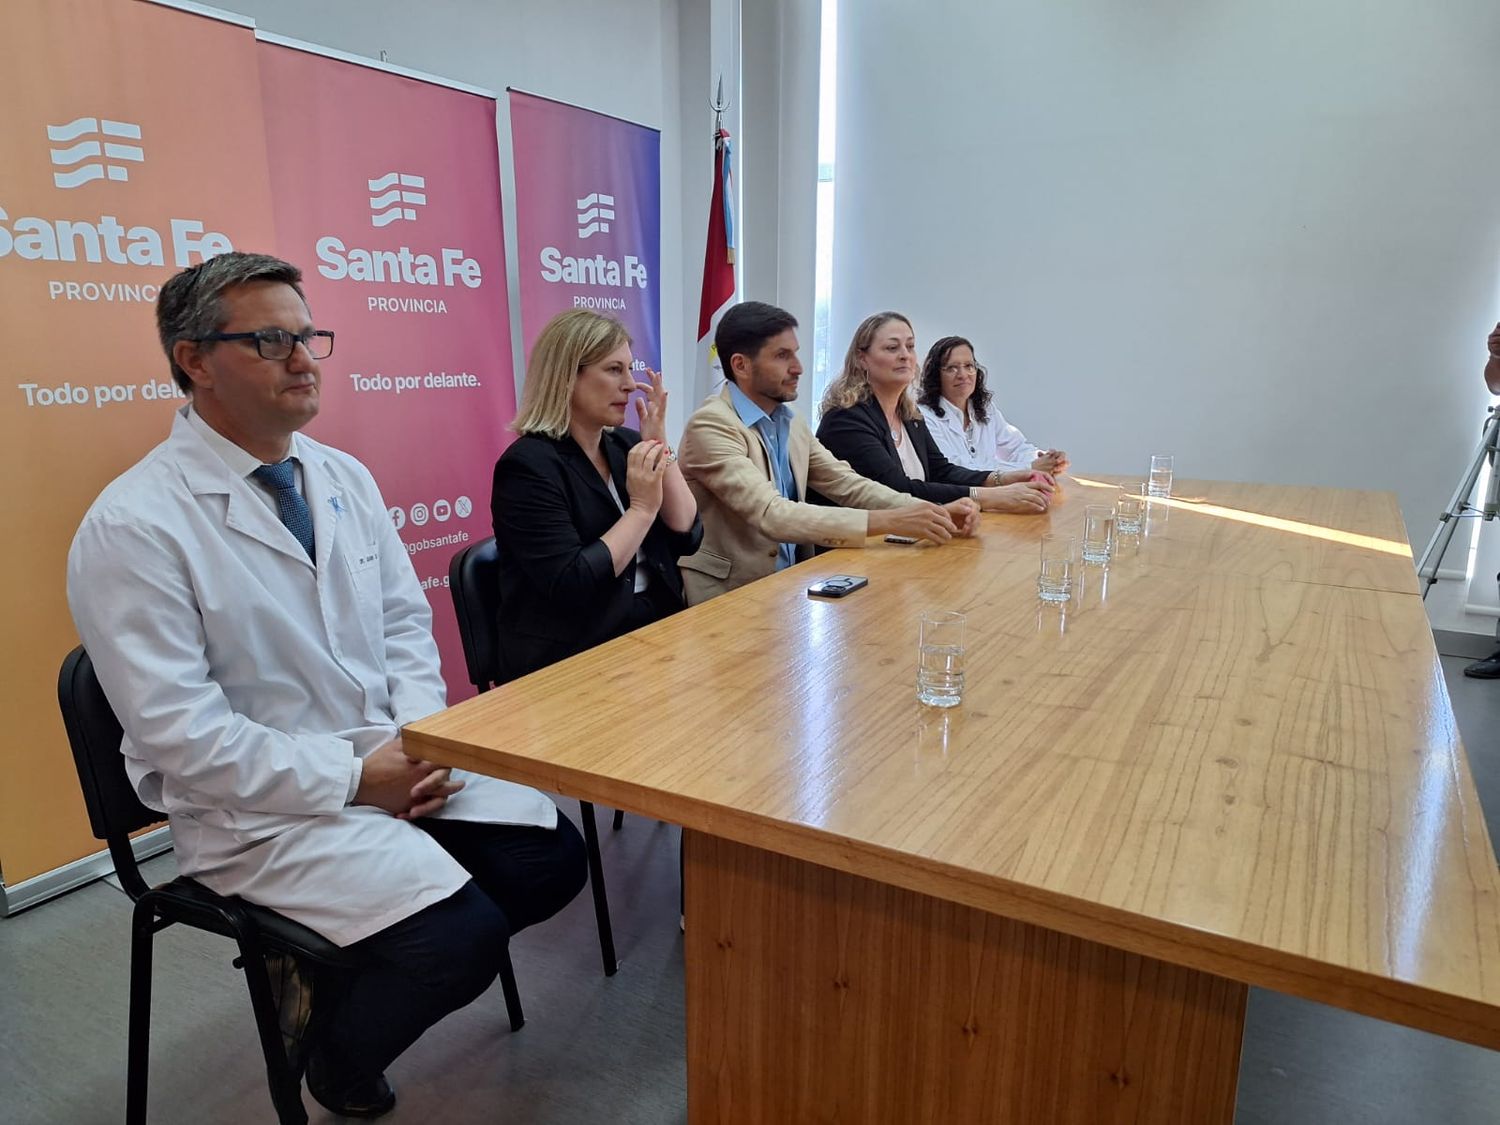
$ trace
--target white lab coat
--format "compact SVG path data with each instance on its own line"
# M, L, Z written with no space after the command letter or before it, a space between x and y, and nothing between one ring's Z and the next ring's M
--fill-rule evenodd
M939 449L948 460L965 468L991 471L1029 468L1042 449L1028 441L1020 430L1007 422L992 399L988 412L989 418L984 424L973 419L970 432L965 434L962 412L944 399L942 417L938 416L932 408L924 405L919 408Z
M106 488L84 517L68 557L68 598L76 625L125 732L126 768L143 802L169 815L180 869L219 893L239 895L282 912L343 946L352 943L450 896L468 880L468 873L422 830L371 806L348 806L356 755L363 757L392 737L400 726L444 708L445 693L426 600L371 475L355 458L298 434L292 439L314 524L317 567L272 509L194 430L183 409L166 441ZM452 819L554 827L557 813L552 801L534 789L463 773L467 786L440 813Z

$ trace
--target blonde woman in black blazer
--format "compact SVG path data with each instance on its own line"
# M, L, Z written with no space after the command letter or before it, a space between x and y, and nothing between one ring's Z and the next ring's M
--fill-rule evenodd
M500 562L499 625L500 664L505 679L513 679L676 612L685 605L677 559L696 551L703 535L695 504L664 437L667 395L660 376L648 370L649 384L635 382L629 336L619 322L582 309L553 318L535 344L514 429L523 435L503 453L495 468L491 509ZM640 432L622 427L631 393L644 390Z
M909 319L896 312L881 312L865 319L856 331L845 358L843 369L825 393L817 436L827 449L867 478L922 499L942 504L967 495L989 512L1041 513L1047 509L1055 485L1050 476L1025 470L985 472L955 466L944 457L924 424L910 390L918 369L914 334Z

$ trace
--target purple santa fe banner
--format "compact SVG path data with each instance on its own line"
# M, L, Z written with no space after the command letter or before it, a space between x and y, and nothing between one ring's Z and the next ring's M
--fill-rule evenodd
M572 308L588 308L619 319L631 334L637 369L661 369L659 274L660 246L660 134L657 130L543 98L513 91L509 92L515 181L522 340L528 360L537 335L554 315Z

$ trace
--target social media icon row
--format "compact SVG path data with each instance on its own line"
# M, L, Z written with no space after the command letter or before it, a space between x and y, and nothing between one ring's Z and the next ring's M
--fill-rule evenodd
M388 509L388 513L396 530L402 530L408 522L417 527L425 526L430 522L444 523L454 517L465 518L472 514L473 504L469 497L461 495L452 501L440 499L427 503L419 502L407 508L393 506Z

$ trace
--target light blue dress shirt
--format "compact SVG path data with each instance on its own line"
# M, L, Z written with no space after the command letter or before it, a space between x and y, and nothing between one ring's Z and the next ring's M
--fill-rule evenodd
M727 382L731 401L740 420L749 428L757 432L766 446L775 483L782 496L793 501L798 501L795 482L790 465L789 438L792 415L790 408L783 402L769 415L738 388L732 380ZM796 563L796 543L779 543L777 571Z

